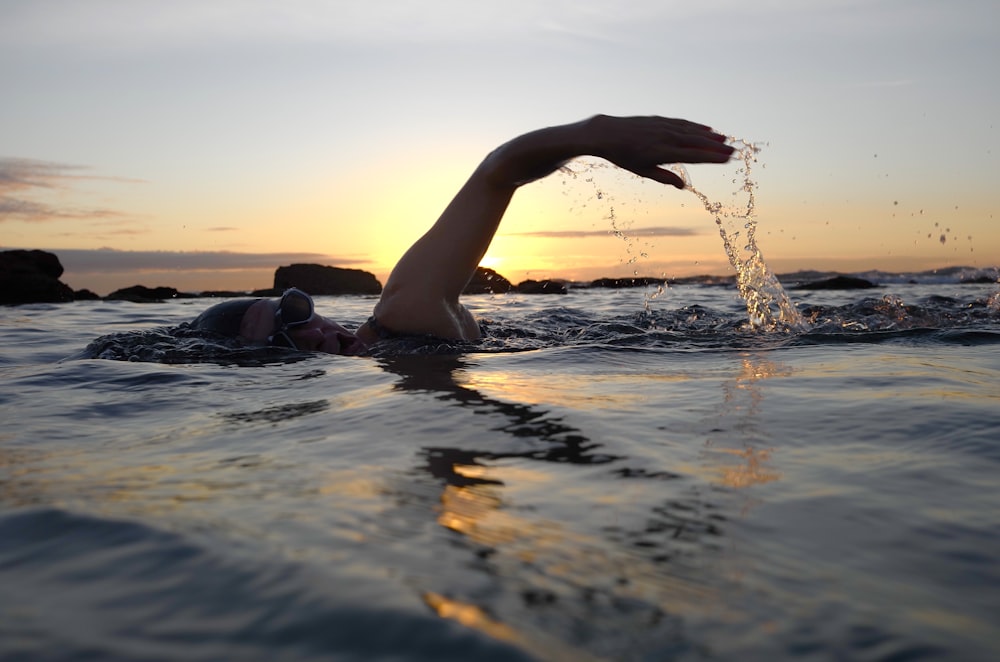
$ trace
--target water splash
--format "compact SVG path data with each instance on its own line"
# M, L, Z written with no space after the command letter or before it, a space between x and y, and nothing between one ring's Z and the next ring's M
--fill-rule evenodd
M743 179L740 189L734 196L735 201L740 190L747 194L744 206L736 202L728 206L720 202L714 202L705 194L693 187L685 166L677 164L670 168L684 180L686 189L692 192L715 218L728 259L736 271L738 291L746 303L749 322L753 328L774 331L803 330L807 325L766 263L756 241L755 194L756 184L752 177L752 168L761 149L759 145L731 137L728 143L736 149L735 154L744 164L737 172Z

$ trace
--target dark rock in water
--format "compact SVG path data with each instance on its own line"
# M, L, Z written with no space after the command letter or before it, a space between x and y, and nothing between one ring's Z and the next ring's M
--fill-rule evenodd
M369 294L376 295L381 293L382 285L371 273L358 269L352 269L312 264L294 264L276 269L274 280L274 289L280 292L292 287L300 289L311 295Z
M98 300L102 298L97 294L86 288L74 291L74 299L79 301L88 300Z
M214 290L210 290L208 291L202 291L199 296L206 298L236 298L247 297L248 293L244 291Z
M597 279L591 282L590 286L596 288L614 288L612 289L635 287L643 287L653 285L662 285L667 281L663 278L643 277L632 277L630 278L603 278Z
M793 289L806 290L835 290L868 289L878 287L878 285L862 278L838 275L834 277L822 280L806 283L797 284Z
M506 293L511 291L514 287L512 283L507 279L493 270L485 267L477 267L475 274L467 285L463 292L465 294L479 294Z
M151 303L162 302L168 299L193 298L199 296L191 293L183 293L171 287L156 287L152 288L140 285L136 285L116 290L104 298L107 300L120 300L129 301L137 303Z
M527 294L567 294L567 287L564 282L551 280L544 280L538 281L530 279L518 283L516 287L516 292Z
M12 250L0 252L0 304L46 303L71 301L75 298L72 288L63 283L59 279L63 272L63 267L55 254L39 250Z

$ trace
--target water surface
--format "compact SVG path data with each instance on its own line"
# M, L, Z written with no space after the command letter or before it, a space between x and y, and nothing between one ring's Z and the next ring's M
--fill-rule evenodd
M481 344L449 347L384 347L365 358L211 348L166 332L212 302L188 299L158 305L94 302L0 308L5 343L0 351L0 658L15 660L399 660L994 659L1000 609L1000 487L1000 314L989 304L997 286L903 281L872 291L791 293L805 329L770 333L748 327L745 305L731 286L674 286L652 300L644 290L576 290L563 297L481 296L468 299L490 334ZM375 302L367 297L319 297L320 312L357 325Z

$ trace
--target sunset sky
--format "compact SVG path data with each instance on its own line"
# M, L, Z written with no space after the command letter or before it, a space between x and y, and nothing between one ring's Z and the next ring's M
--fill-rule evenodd
M482 157L510 137L539 127L579 120L595 113L669 115L698 121L763 146L755 171L759 243L774 270L915 270L952 265L999 265L1000 141L1000 4L993 0L773 0L502 1L344 2L325 0L0 0L0 248L40 248L55 251L65 265L64 283L102 293L137 283L190 290L269 287L275 267L297 261L369 269L383 281L398 255L431 224ZM526 278L731 273L713 220L691 193L640 181L591 159L519 191L485 262L516 282ZM725 199L739 188L737 165L690 167L693 186ZM612 234L611 214L628 239Z

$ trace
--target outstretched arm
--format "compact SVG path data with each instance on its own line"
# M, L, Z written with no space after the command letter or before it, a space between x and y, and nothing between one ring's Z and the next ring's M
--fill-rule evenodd
M661 165L675 163L725 163L734 150L725 143L725 137L705 126L683 120L654 117L621 118L598 115L581 122L537 130L507 142L487 156L430 229L414 243L394 267L374 312L380 323L398 332L431 334L446 338L475 339L480 333L471 315L459 303L459 298L489 246L516 188L548 175L572 158L585 155L600 157L641 176L683 189L682 179Z

